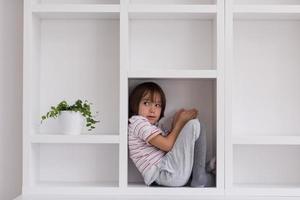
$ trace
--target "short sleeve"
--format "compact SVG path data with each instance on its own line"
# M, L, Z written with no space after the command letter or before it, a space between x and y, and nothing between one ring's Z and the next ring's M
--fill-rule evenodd
M130 120L133 132L134 135L144 141L148 144L149 144L149 141L156 136L162 133L162 130L156 126L151 124L147 119L141 116L136 116L136 117L132 119L132 117Z

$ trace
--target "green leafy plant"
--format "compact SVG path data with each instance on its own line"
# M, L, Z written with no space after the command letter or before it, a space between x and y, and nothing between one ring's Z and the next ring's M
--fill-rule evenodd
M56 106L51 106L51 108L49 112L41 117L42 118L41 123L45 120L49 118L57 118L60 114L61 111L71 111L80 112L82 115L86 120L86 127L90 128L88 130L90 131L95 128L95 124L99 122L100 121L96 121L92 115L91 111L91 107L92 103L90 103L86 100L83 102L82 100L78 100L72 105L68 105L68 104L65 100L61 102Z

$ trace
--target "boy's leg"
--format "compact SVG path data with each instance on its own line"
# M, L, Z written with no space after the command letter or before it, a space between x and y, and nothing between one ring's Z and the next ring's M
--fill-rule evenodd
M206 171L214 174L215 176L216 172L216 157L213 157L213 158L209 160L206 164Z
M206 129L204 125L202 124L199 138L197 139L195 143L194 154L194 160L191 186L194 187L208 187L215 186L215 178L212 174L207 172L206 169L206 149L207 151L206 142Z
M167 153L158 166L160 168L160 172L158 177L156 181L159 185L170 186L182 186L186 184L191 174L192 169L193 165L194 151L195 140L199 137L200 131L200 124L198 119L194 119L189 121L183 128L178 137L171 151Z

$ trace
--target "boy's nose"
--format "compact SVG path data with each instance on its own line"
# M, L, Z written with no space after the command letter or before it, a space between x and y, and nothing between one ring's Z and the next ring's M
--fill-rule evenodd
M154 105L151 105L150 110L150 112L154 112L156 108L155 107Z

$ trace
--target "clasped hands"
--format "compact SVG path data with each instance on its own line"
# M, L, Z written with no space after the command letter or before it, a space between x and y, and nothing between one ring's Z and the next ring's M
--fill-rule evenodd
M185 125L189 120L197 118L198 114L198 110L194 108L192 109L181 109L176 112L173 119L172 127L175 127L176 124Z

